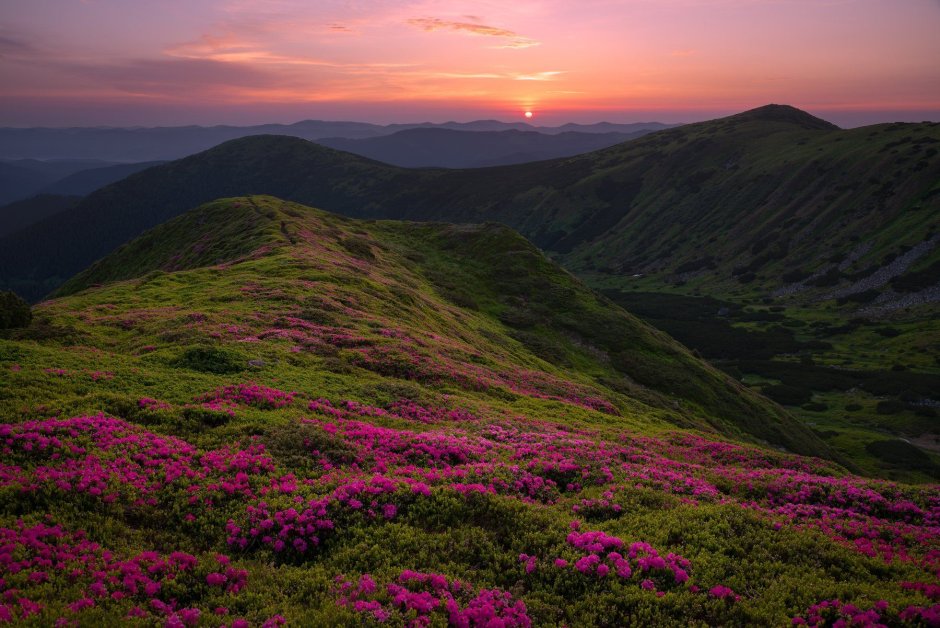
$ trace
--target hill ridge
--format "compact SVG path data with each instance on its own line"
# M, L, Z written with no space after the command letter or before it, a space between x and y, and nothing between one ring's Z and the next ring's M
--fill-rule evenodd
M767 104L731 116L726 120L733 121L750 121L754 120L763 121L781 122L794 125L804 129L817 130L841 130L838 126L791 105L777 104Z
M150 284L168 273L213 268L246 267L274 257L291 266L318 268L320 274L363 272L382 284L402 266L401 255L411 249L433 251L437 260L413 259L407 284L426 280L456 308L499 322L522 346L552 363L569 364L567 373L578 363L594 373L595 382L620 376L622 393L610 392L609 384L597 384L598 408L609 404L603 396L628 394L656 407L675 424L722 433L731 437L770 441L794 451L835 457L820 440L780 409L693 356L687 350L602 297L597 296L514 231L502 224L454 225L448 223L366 222L356 221L272 197L254 196L218 200L186 213L154 229L117 250L65 284L56 297L108 291L109 281ZM414 296L399 295L403 310L396 315L403 321L411 320Z

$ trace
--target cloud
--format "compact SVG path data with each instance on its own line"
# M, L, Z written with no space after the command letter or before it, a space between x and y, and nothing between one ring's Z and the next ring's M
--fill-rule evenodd
M563 71L547 71L523 74L505 72L501 73L485 72L432 72L415 71L408 73L414 76L420 76L425 78L442 79L491 79L525 81L548 81L553 80L557 76L564 73Z
M176 90L197 89L205 87L234 86L243 87L263 87L276 85L277 81L274 76L245 64L199 59L167 59L163 60L141 59L122 63L93 65L72 65L73 71L125 91L143 93L172 93Z
M502 37L518 37L518 34L510 30L490 26L479 23L448 21L437 18L413 18L408 20L408 23L429 32L439 30L448 30L465 31L473 34L480 35Z
M513 77L515 80L524 81L548 81L552 80L557 76L564 73L563 71L544 71L540 72L527 74L520 74Z
M0 29L0 59L11 58L20 58L37 56L41 53L34 45L27 40L16 36Z
M398 67L402 64L344 64L307 56L282 54L273 51L264 46L249 39L242 39L233 35L224 35L218 36L206 34L193 41L171 46L163 51L165 55L174 58L263 65L337 67L359 67L359 65L368 65L374 67Z
M519 38L508 41L499 48L520 49L529 48L540 45L540 42L526 38Z
M511 30L487 25L480 22L478 16L463 16L473 21L464 22L445 20L438 18L412 18L407 20L408 24L428 32L447 30L463 32L473 35L496 37L507 40L504 44L498 47L507 48L526 48L539 45L538 41L523 36Z

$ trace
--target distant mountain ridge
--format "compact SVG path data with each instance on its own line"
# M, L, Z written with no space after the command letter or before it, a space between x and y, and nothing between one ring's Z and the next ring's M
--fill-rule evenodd
M0 205L25 198L40 193L46 187L65 177L86 169L106 167L114 164L110 162L94 159L58 159L45 161L33 159L24 159L6 160L0 159ZM118 180L113 178L111 182Z
M489 131L454 130L438 127L422 127L399 131L390 135L361 139L329 138L319 139L316 143L394 165L411 168L420 167L473 168L516 164L565 157L601 149L653 132L645 129L627 133L586 133L569 131L553 134L519 130Z
M36 195L50 195L83 196L99 188L122 179L132 174L164 162L124 163L116 163L100 160L44 160L24 159L20 160L0 161L0 205L26 199Z
M151 167L163 164L163 161L146 162L125 164L118 164L83 170L73 173L54 182L41 190L41 194L83 196L105 186Z
M125 162L159 161L176 159L202 151L229 140L254 135L276 134L311 140L340 137L350 139L360 139L390 135L399 131L418 128L431 128L468 131L491 131L518 130L552 135L567 132L592 133L621 133L631 135L641 131L660 130L677 126L653 122L619 124L605 123L583 125L567 124L560 127L541 127L522 122L510 123L493 120L486 120L463 123L453 122L380 125L360 122L306 120L291 124L269 124L243 127L222 125L209 127L195 126L142 128L99 127L79 128L0 128L0 159L34 159L89 158Z

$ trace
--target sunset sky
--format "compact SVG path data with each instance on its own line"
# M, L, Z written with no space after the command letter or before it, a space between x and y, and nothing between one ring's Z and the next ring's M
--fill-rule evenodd
M888 120L940 120L940 0L432 0L3 0L0 11L0 126L243 124L296 121L307 118L399 122L521 118L526 110L534 111L534 123L659 120L665 122L701 120L773 102L801 107L845 126Z

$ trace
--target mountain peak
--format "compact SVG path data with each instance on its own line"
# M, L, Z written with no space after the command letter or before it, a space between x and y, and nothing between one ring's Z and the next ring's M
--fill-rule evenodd
M790 124L804 129L815 130L836 130L840 128L829 122L790 105L768 104L729 117L730 120L745 121L758 121L782 123Z

